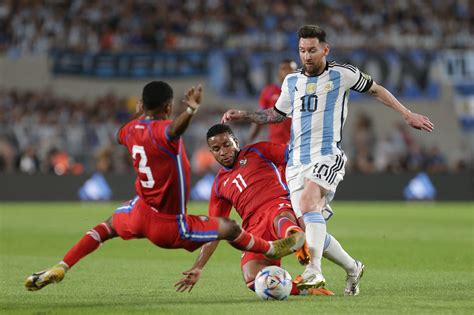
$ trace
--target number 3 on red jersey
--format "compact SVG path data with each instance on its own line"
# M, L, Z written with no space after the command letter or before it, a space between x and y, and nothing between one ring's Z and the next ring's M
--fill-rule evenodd
M146 165L148 160L143 146L134 145L132 149L132 155L133 159L136 159L136 155L140 155L139 167L138 169L140 173L141 173L145 174L147 179L146 181L142 180L140 181L141 185L145 188L151 188L154 186L155 182L150 168Z

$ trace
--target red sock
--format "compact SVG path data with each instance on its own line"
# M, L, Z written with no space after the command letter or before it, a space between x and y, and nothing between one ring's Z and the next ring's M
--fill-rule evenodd
M110 236L111 232L109 227L105 223L101 223L86 233L79 242L74 245L66 254L63 259L63 263L64 261L70 269L74 265L81 259L95 250L99 247L101 243L106 241Z
M292 282L292 288L290 294L291 295L299 295L300 293L300 288L299 290L294 282Z
M234 240L229 242L232 246L240 250L266 254L270 250L270 246L269 242L263 239L253 235L243 230L242 230L241 234Z
M294 221L287 217L282 217L278 220L277 225L277 232L279 237L282 238L286 237L289 230L292 229L300 231L302 231L302 230L295 221Z

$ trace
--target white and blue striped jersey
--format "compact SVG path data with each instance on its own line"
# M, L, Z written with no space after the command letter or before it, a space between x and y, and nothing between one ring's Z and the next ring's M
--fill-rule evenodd
M328 62L323 73L317 76L307 76L301 71L289 74L285 79L282 86L282 92L274 107L279 113L292 118L288 166L312 164L317 156L334 155L341 153L339 145L342 139L342 131L347 115L347 105L349 97L349 88L358 92L366 92L373 84L372 77L362 72L356 67L349 64L340 65L334 62Z

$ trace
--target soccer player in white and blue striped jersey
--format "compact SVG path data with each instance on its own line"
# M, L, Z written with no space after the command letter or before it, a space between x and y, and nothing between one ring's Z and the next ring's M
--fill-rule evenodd
M321 212L332 199L338 184L343 179L346 158L340 146L342 131L348 111L347 105L350 90L371 95L387 106L398 112L410 127L431 132L434 127L429 118L412 112L403 105L386 89L356 67L348 64L341 65L334 62L328 62L326 58L330 50L326 38L326 33L321 27L314 25L305 25L298 30L299 44L299 54L303 66L302 70L288 75L283 82L281 95L273 108L262 111L251 112L232 109L223 114L222 122L233 120L245 120L261 124L282 122L286 117L292 117L291 137L289 147L289 159L286 172L286 176L295 212L305 224L307 241L311 256L311 262L307 266L298 284L298 288L320 287L326 284L321 268L321 260L326 232L326 224ZM357 295L359 291L359 280L363 273L363 264L358 261L348 261L347 278L345 295ZM351 259L339 245L333 254L345 256L347 260Z

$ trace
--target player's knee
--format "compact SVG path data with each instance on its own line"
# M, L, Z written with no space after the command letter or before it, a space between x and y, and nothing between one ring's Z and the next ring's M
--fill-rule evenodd
M310 212L318 211L318 206L317 208L316 203L312 202L310 201L312 200L304 200L302 199L300 203L300 207L302 214Z
M301 197L300 202L300 209L303 214L305 213L312 212L321 212L320 201L319 199L309 195L310 194L306 194Z
M110 217L105 221L103 222L104 226L105 224L109 231L109 239L118 236L117 232L115 230L113 227L112 221L112 217Z
M229 240L233 240L239 236L241 232L241 228L237 222L233 220L225 218L220 218L220 228L219 226L220 234L221 238Z
M296 222L297 219L296 218L295 214L293 212L285 211L283 212L282 212L275 217L275 221L277 221L283 218L287 218L291 220Z

